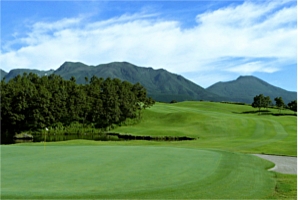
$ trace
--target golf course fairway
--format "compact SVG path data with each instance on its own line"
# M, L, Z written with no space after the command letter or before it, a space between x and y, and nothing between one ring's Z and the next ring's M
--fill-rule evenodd
M274 173L266 170L273 167L273 163L262 159L255 156L218 150L211 150L150 146L103 146L97 145L83 146L51 145L47 146L37 145L30 146L14 145L5 146L1 145L1 152L2 157L1 166L1 198L20 199L51 199L123 198L154 199L158 198L185 199L224 198L222 199L265 198L271 195L275 186Z
M247 153L255 153L279 155L297 156L297 117L293 115L293 111L285 110L281 111L285 116L278 116L279 110L270 108L259 116L257 110L248 105L242 105L228 104L216 102L182 102L173 104L157 103L149 109L145 110L143 118L140 123L130 126L121 126L112 131L124 134L158 136L185 136L198 139L190 142L181 142L174 145L180 146L219 149L227 151Z
M292 111L284 110L280 114L278 109L270 108L259 114L257 110L248 105L240 105L202 101L198 102L191 101L172 104L158 103L143 111L141 120L129 122L125 125L115 127L109 131L123 135L148 136L162 138L168 136L174 137L187 136L195 140L167 141L162 140L154 141L137 140L115 141L70 140L70 141L25 143L6 145L1 145L1 199L148 199L293 199L297 199L297 174L284 174L267 170L274 167L274 163L250 154L264 154L297 157L297 117Z

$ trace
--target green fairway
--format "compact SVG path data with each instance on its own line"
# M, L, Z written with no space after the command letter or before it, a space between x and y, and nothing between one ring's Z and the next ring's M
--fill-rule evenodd
M57 145L44 147L40 145L32 146L23 146L13 145L1 147L2 161L1 169L2 175L1 198L10 198L38 199L47 198L152 198L178 198L182 199L191 198L265 198L272 195L275 186L274 173L266 171L274 164L254 156L215 150L199 150L182 148L133 146L135 147L121 146L61 146Z
M297 117L289 115L283 116L274 116L269 113L277 114L279 110L273 109L269 109L268 115L249 112L257 111L250 106L207 102L183 102L175 104L167 104L159 103L144 112L143 120L138 125L120 127L113 131L119 132L125 134L159 136L188 136L200 139L191 142L187 142L186 147L214 148L237 152L254 153L259 153L297 156ZM294 112L285 110L283 113L291 114Z
M187 136L197 139L189 141L143 141L139 140L121 141L96 141L78 140L44 143L28 143L9 145L1 145L1 198L20 199L98 199L102 198L151 199L258 199L279 199L289 198L296 199L297 175L286 175L268 171L274 164L270 162L249 154L256 153L297 156L297 117L293 115L291 111L283 111L284 116L277 116L278 110L270 109L260 115L251 106L206 102L183 102L175 104L158 103L144 111L142 120L138 124L118 127L111 131L123 134L146 136Z

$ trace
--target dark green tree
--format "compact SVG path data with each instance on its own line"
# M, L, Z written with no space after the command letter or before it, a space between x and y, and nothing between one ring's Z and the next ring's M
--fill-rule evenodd
M264 108L268 110L268 108L271 104L272 102L269 96L265 96L267 97L264 97Z
M119 123L120 119L121 111L119 105L120 107L119 98L117 92L117 87L113 80L112 81L109 77L103 82L102 86L101 97L103 108L101 118L101 126L104 127L108 127L114 124L115 124Z
M252 104L252 107L260 109L259 110L259 114L261 109L262 108L266 107L266 102L265 98L263 94L260 94L256 96L255 95L254 100Z
M276 103L277 108L278 106L279 112L280 114L281 112L281 111L285 105L283 100L282 97L277 97L274 99Z
M89 85L85 85L85 90L87 95L87 99L88 99L85 105L86 106L85 108L87 112L87 120L88 122L93 124L97 127L101 127L102 114L104 107L103 109L103 105L101 97L102 86L103 80L102 78L98 78L94 76L93 76L90 81L90 83Z
M135 114L134 105L131 103L135 101L134 96L134 95L131 91L131 87L132 85L126 81L122 82L118 79L117 79L113 81L117 86L117 92L119 104L119 108L121 113L120 115L119 124L120 124L126 120L128 118L133 118Z
M67 126L73 123L90 124L95 127L102 128L110 127L114 124L120 124L129 118L140 118L141 110L149 107L154 104L154 100L147 97L146 89L138 83L133 85L125 81L123 82L118 79L112 79L108 78L105 80L101 78L92 77L89 84L77 85L74 76L69 80L65 80L57 75L53 75L40 77L31 73L28 75L24 73L22 76L19 75L7 82L1 80L1 131L13 134L24 131L33 130L41 130L46 127Z
M47 88L51 95L50 103L49 112L52 117L52 123L54 127L56 123L57 124L62 123L64 124L68 119L67 110L67 105L66 107L68 95L67 90L67 86L66 81L62 79L63 78L57 75L51 74L52 75L48 76L48 82L51 83L47 85Z
M297 101L295 100L288 103L288 108L296 113L297 111Z
M269 96L266 96L266 97L262 94L256 96L255 95L254 100L252 104L252 107L257 108L259 108L259 114L262 107L263 108L268 109L268 108L271 104L272 102Z

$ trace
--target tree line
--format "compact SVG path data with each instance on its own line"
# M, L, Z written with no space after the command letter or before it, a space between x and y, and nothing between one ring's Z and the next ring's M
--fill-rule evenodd
M86 76L86 84L80 85L76 83L76 79L72 76L70 80L65 80L60 76L54 74L40 77L32 73L28 74L24 73L23 75L19 75L7 82L3 79L1 82L1 126L2 132L12 134L32 130L38 130L59 125L67 126L73 123L80 123L84 125L91 125L96 128L106 128L114 124L120 124L129 118L134 119L141 117L141 110L145 109L151 106L155 103L152 99L147 97L146 89L138 83L134 84L116 79L109 78L105 79L94 76L89 81Z
M269 96L265 96L262 94L260 94L255 96L252 105L252 107L260 109L259 110L260 113L261 108L267 109L269 106L273 105L271 100ZM295 112L297 112L297 102L298 101L294 100L290 102L286 105L283 100L282 97L276 97L275 99L274 97L275 105L279 110L280 113L283 108L287 108Z

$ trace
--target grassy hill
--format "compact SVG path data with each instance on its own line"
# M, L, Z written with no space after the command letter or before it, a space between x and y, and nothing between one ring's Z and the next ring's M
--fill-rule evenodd
M219 82L207 88L206 90L217 95L227 97L227 101L231 100L238 102L245 102L251 104L255 96L259 94L264 94L264 96L269 96L273 102L275 97L279 97L281 96L286 104L289 102L297 99L297 92L291 92L274 86L260 79L253 76L241 76L237 79L232 81L226 82Z
M206 102L180 102L182 103L170 104L158 103L151 108L145 111L143 119L139 124L132 126L122 126L113 131L119 132L124 134L141 135L166 136L186 136L199 139L188 142L181 142L178 146L190 146L203 148L220 149L236 152L253 153L260 153L280 155L286 155L297 156L297 143L296 139L297 135L297 117L293 115L292 111L286 110L282 111L285 115L279 117L277 109L271 109L259 115L257 110L247 105L240 105Z
M168 142L162 141L96 141L76 140L60 142L7 145L1 146L1 198L17 199L44 199L48 198L61 199L115 199L119 198L132 199L199 199L272 199L297 198L297 175L286 175L266 170L273 167L273 163L249 154L258 153L297 156L297 117L290 111L284 110L282 115L276 115L279 110L271 109L259 115L251 106L206 102L183 102L174 104L158 103L143 113L143 117L140 123L116 128L113 132L136 135L167 136L187 136L197 138L196 140Z

